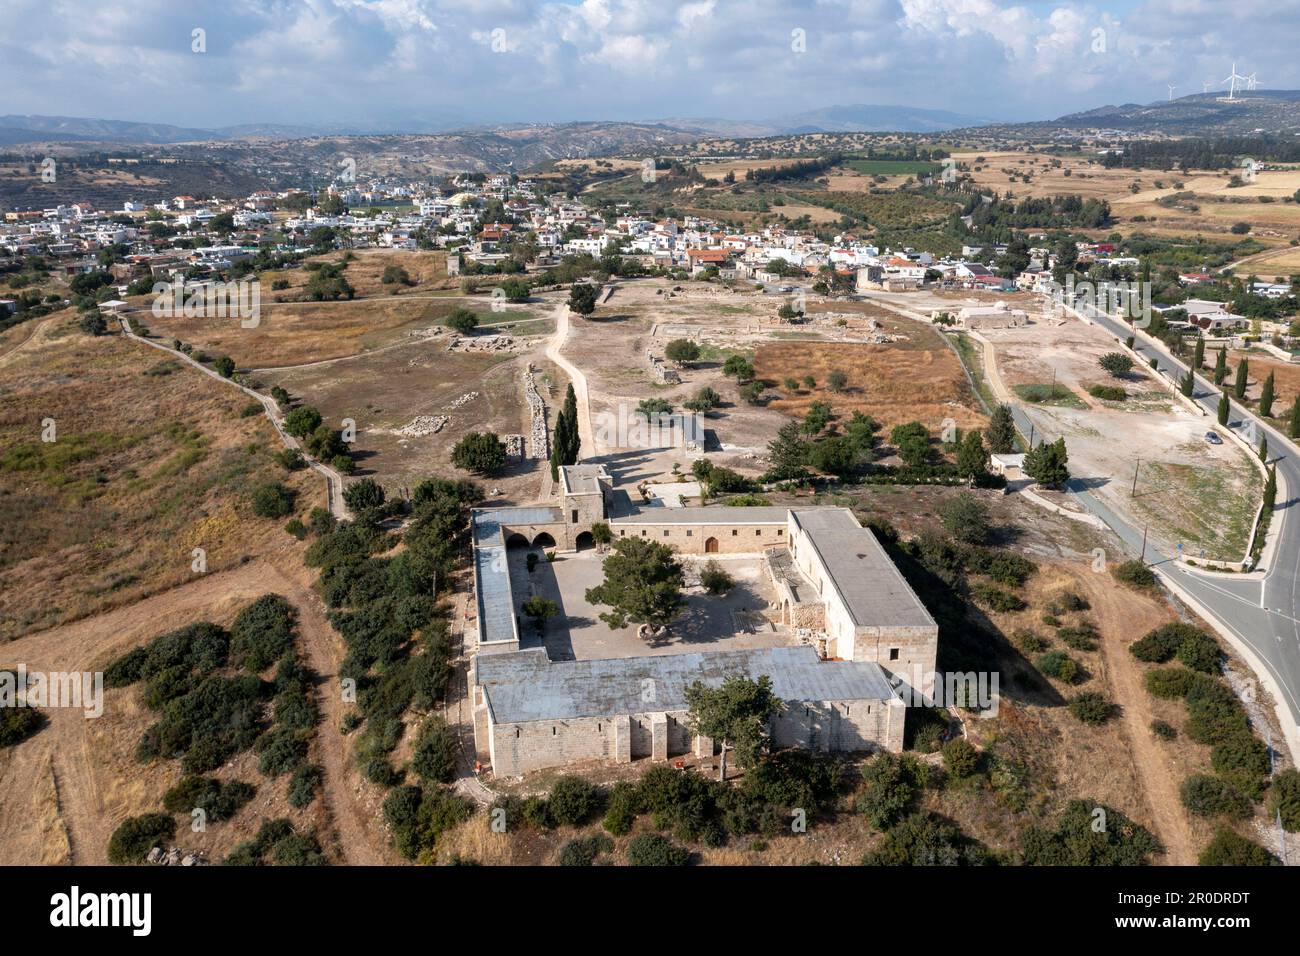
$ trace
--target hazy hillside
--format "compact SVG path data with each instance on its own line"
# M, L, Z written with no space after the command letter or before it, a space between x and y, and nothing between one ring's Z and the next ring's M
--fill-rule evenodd
M1098 130L1113 130L1146 136L1246 135L1253 133L1287 133L1300 131L1300 90L1257 90L1237 93L1235 102L1226 102L1226 91L1197 94L1145 104L1109 105L1047 121L1016 124L997 124L981 127L978 132L1033 138L1076 135Z

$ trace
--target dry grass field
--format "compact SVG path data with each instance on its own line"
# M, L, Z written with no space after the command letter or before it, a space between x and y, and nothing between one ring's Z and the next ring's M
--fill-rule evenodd
M346 265L345 276L359 298L382 296L426 295L432 292L458 288L458 280L447 276L445 251L411 251L380 249L351 250L352 260ZM302 290L313 274L301 265L291 269L267 271L259 275L263 285L264 303L279 298L289 302L301 296ZM383 273L390 265L404 269L414 284L382 283ZM341 261L343 253L331 252L304 260L304 264L311 262L336 263ZM274 280L288 280L288 289L272 290Z
M253 517L246 499L257 482L278 478L296 489L301 513L324 503L324 485L308 471L288 475L270 456L282 447L273 429L261 414L242 417L248 398L157 352L114 335L93 339L80 334L71 315L47 320L41 334L0 365L0 621L0 637L9 638L138 600L191 579L191 548L205 548L209 571L231 567L250 556L282 551L290 540L278 522ZM42 421L53 418L55 442L42 442Z
M315 302L268 303L264 297L258 327L242 329L239 319L186 318L182 316L156 318L146 310L140 317L152 333L164 340L178 339L212 355L229 355L240 368L276 368L333 359L380 348L408 338L406 333L442 324L457 304L473 305L448 298L411 298L401 297ZM500 318L484 310L480 320L485 323Z
M781 395L769 406L787 415L803 417L814 400L828 402L841 420L858 410L875 418L887 430L894 425L916 420L937 433L945 419L952 419L961 429L983 427L986 422L955 355L942 344L935 348L899 348L892 345L804 342L789 342L759 346L755 351L754 362L757 375L774 386ZM825 387L831 370L840 370L848 376L848 389L834 394ZM811 389L802 386L791 394L782 383L789 377L801 380L804 375L812 375L818 384Z

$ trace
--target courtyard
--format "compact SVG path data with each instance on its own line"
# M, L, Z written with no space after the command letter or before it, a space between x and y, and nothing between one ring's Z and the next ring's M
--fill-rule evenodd
M635 625L615 630L598 616L609 609L586 602L585 592L603 582L602 556L593 549L559 555L549 563L540 550L520 547L508 551L512 587L517 607L534 594L555 602L561 611L548 622L544 638L539 640L530 621L521 617L521 647L545 646L551 660L584 660L705 651L720 651L788 646L796 643L789 628L769 621L768 608L776 596L759 555L711 555L735 581L735 586L724 596L709 595L698 583L698 572L706 559L691 555L680 556L686 570L683 610L664 638L657 640L640 639ZM527 554L535 553L540 557L533 572L527 571Z

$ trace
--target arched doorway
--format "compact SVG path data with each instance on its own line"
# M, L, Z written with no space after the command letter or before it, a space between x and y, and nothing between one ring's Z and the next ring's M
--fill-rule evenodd
M578 534L575 540L576 549L580 551L583 550L594 548L595 544L593 533L589 531L585 531Z
M553 548L557 545L552 535L547 532L540 532L534 539L532 545L535 548Z
M510 534L506 541L506 548L528 548L528 538L517 532Z
M719 543L716 537L708 537L705 542L705 553L717 553L719 549Z

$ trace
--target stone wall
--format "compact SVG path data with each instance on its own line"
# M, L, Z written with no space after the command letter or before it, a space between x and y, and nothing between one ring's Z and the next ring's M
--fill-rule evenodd
M621 538L642 537L672 546L681 553L698 554L709 553L707 545L711 538L717 542L716 553L751 553L786 544L787 529L784 524L743 525L718 523L698 524L684 524L676 523L654 524L642 522L621 524L617 519L611 524L615 542Z
M523 374L525 395L530 409L531 422L527 445L528 457L534 460L548 460L550 456L549 439L547 426L545 405L536 387L533 365L529 363Z
M694 751L696 742L687 728L687 712L681 711L509 723L489 727L489 757L496 776L518 776L531 771L597 759L621 762L646 758L663 761ZM788 704L785 711L771 722L772 742L779 747L798 747L820 751L866 751L883 749L898 752L902 750L905 707L899 699L887 701L832 701ZM480 711L486 716L486 705L475 711L476 743Z

